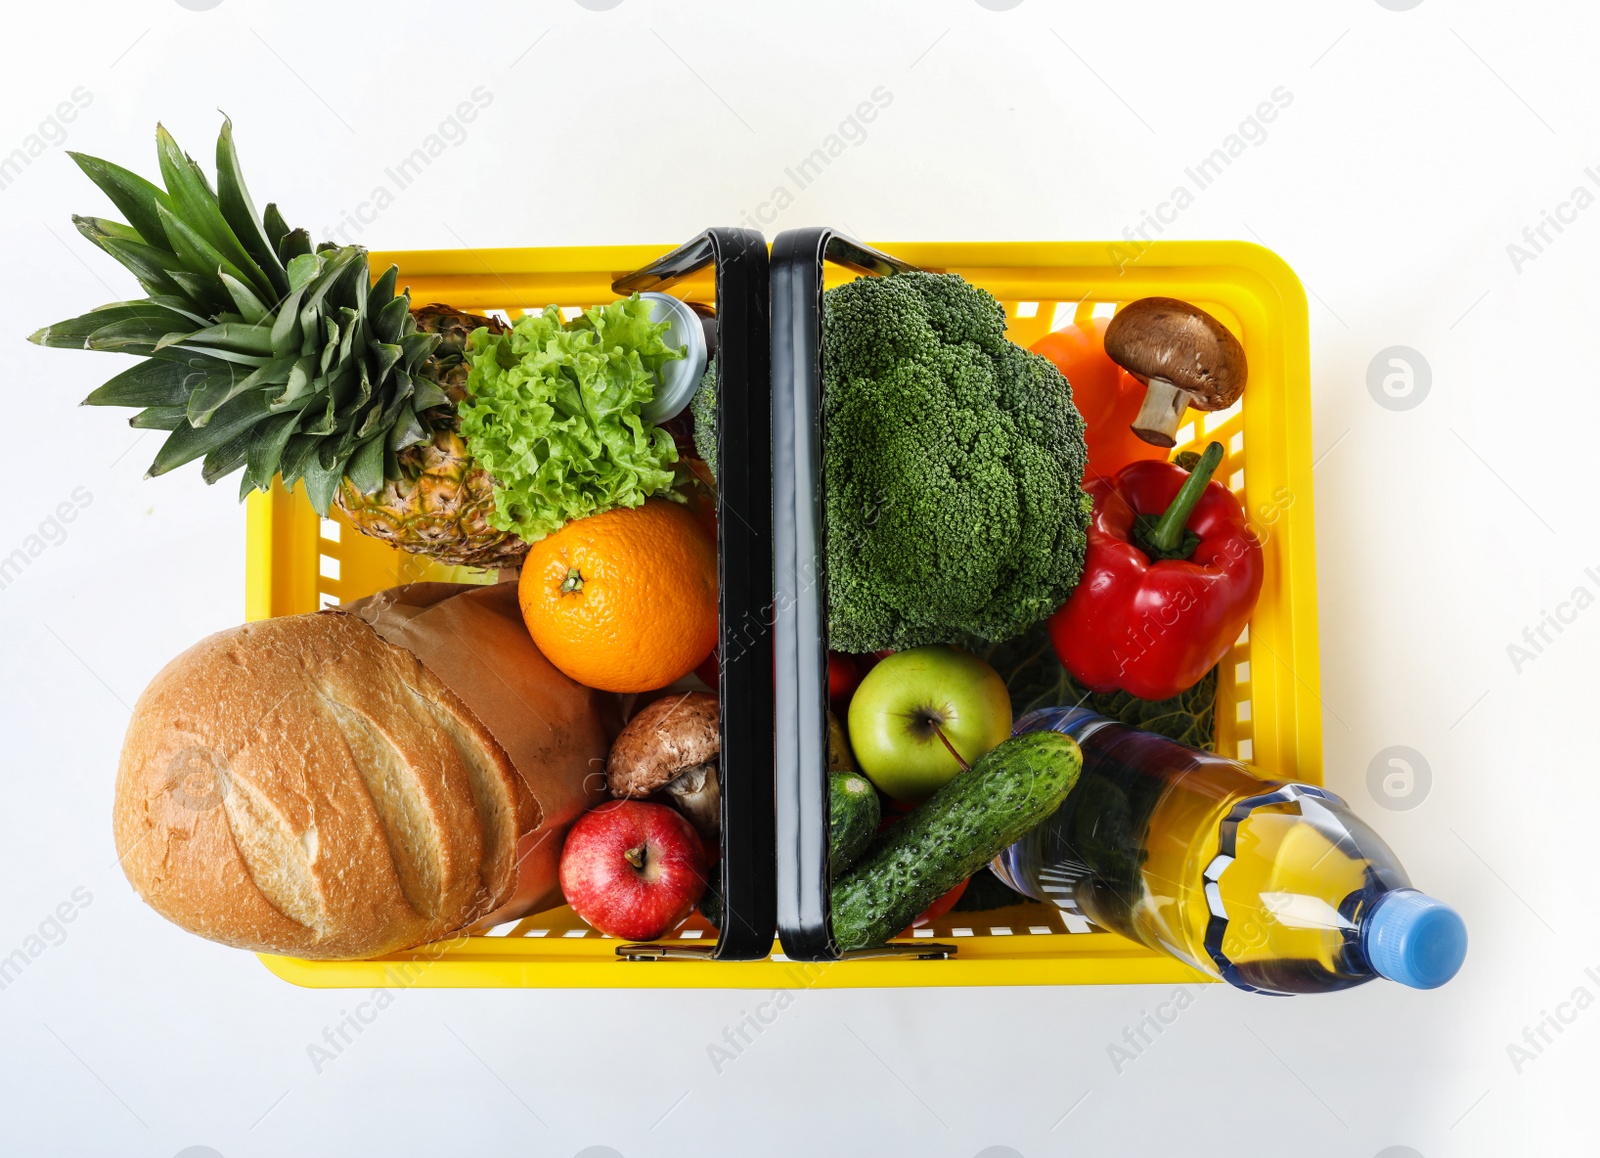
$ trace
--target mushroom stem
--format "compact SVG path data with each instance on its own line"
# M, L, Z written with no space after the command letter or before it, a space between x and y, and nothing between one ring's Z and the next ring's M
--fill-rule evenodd
M690 821L704 840L714 848L719 845L721 820L720 789L716 767L713 762L687 770L667 785L664 790L675 808Z
M1175 445L1175 433L1194 395L1165 380L1153 377L1148 380L1147 391L1140 410L1131 426L1133 433L1143 440L1154 445L1169 448Z

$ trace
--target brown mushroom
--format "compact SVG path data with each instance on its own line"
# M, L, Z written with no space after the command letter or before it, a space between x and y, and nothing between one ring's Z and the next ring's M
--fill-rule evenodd
M607 763L607 785L613 797L642 798L659 793L692 823L713 851L720 844L720 791L717 768L720 741L718 697L709 693L691 692L681 695L668 695L651 703L629 722L612 746Z
M1104 334L1106 355L1148 386L1144 402L1130 429L1140 438L1159 447L1175 446L1174 435L1188 406L1207 412L1228 408L1241 396L1247 377L1246 355L1239 341L1212 315L1186 302L1166 297L1150 297L1131 302L1116 313Z

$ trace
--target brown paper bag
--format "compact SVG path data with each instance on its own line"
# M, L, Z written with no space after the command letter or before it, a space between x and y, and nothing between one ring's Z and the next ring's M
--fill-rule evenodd
M555 668L533 644L519 610L515 581L488 586L441 583L419 583L388 589L335 610L360 617L388 642L406 649L461 698L505 750L525 782L535 804L534 820L520 838L518 884L513 899L471 926L479 930L564 903L558 880L559 857L566 831L577 816L605 796L605 757L622 724L622 707L617 696L580 685Z

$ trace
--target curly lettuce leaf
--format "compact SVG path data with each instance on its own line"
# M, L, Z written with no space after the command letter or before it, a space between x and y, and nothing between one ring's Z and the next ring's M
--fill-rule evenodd
M460 407L460 430L476 460L495 480L491 525L533 542L570 521L617 507L639 507L649 496L671 492L678 455L670 434L642 420L640 408L652 398L660 367L685 353L662 341L667 324L651 322L649 305L635 297L592 309L565 325L555 305L517 320L508 334L494 335L485 327L470 334L468 398Z

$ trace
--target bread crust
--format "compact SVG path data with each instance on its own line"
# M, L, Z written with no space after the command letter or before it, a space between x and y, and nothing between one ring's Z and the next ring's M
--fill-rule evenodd
M538 807L506 752L460 698L407 650L387 642L356 616L324 613L267 620L211 635L167 665L139 698L127 734L117 779L113 829L123 869L140 896L169 920L210 939L247 949L315 958L349 959L385 954L434 940L470 924L508 899L517 884L516 846L527 825L538 823Z

